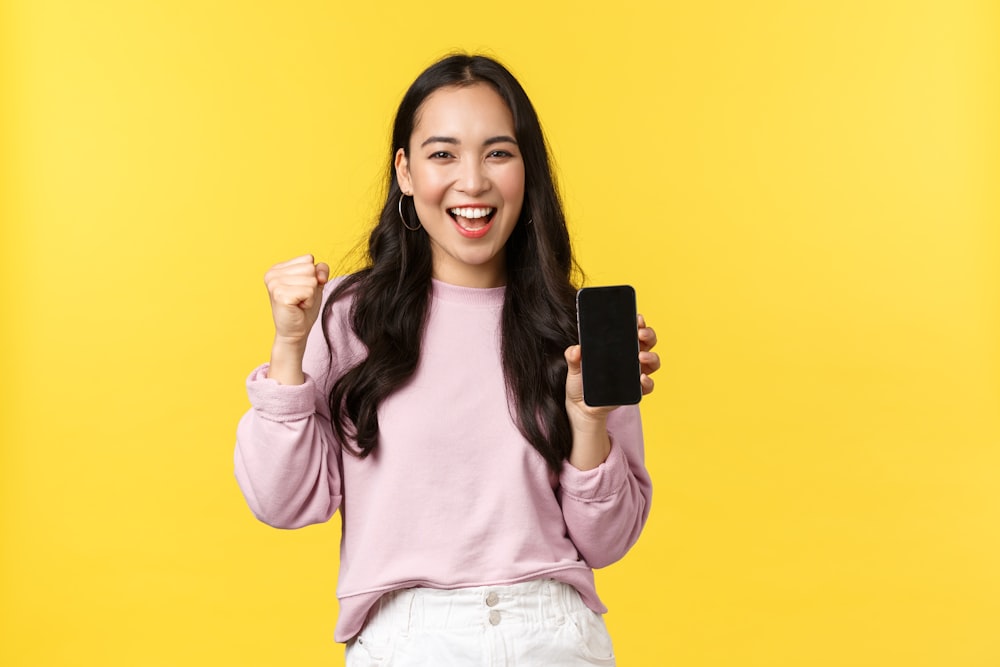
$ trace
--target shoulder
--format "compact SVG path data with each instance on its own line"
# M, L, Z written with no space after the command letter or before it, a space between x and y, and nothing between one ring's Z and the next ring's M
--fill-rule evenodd
M348 274L330 278L324 286L324 302L328 300L332 297L338 302L346 301L349 303L353 298L357 291L357 287L358 279L357 274Z

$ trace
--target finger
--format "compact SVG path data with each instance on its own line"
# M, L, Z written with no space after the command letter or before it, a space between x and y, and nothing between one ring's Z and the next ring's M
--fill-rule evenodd
M640 352L639 357L642 372L648 374L655 372L660 369L661 363L659 355L651 352Z
M302 264L310 265L314 263L314 257L311 253L306 255L300 256L274 265L270 268L277 269L284 268L290 266Z
M640 329L645 328L646 326L645 320L643 315L641 314L637 314L637 327Z
M315 269L308 265L303 265L306 267L304 271L300 269L289 268L273 271L269 271L264 278L265 285L268 290L272 292L284 285L307 285L315 287L317 280Z
M282 285L308 285L314 287L318 284L323 285L329 278L329 267L325 264L314 266L310 264L298 264L287 266L283 268L274 268L265 273L265 285L272 291Z
M277 274L268 277L267 282L276 287L286 284L291 285L310 285L314 286L319 283L315 270L311 270L304 272L298 272Z
M654 383L651 377L645 374L640 375L640 382L642 389L642 395L648 395L653 391L654 387Z
M310 286L281 285L271 292L273 302L285 306L302 307L309 308L316 294L315 284Z
M268 271L266 275L275 277L290 276L298 276L296 275L316 277L319 269L319 267L310 263L296 263L281 267L274 267Z
M291 275L303 275L307 274L315 276L316 270L313 264L312 255L307 255L276 264L265 273L264 280L266 284L271 285L274 281L279 280L284 276Z
M655 331L649 327L644 327L639 329L638 334L641 351L650 351L657 343L657 337Z

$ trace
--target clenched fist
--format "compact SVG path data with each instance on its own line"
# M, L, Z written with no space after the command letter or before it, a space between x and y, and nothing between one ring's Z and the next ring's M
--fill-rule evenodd
M301 366L307 337L318 316L322 301L323 286L329 279L330 269L326 263L314 263L313 255L306 255L274 265L265 273L265 282L269 295L275 329L275 337L268 376L283 384L301 384L304 380Z

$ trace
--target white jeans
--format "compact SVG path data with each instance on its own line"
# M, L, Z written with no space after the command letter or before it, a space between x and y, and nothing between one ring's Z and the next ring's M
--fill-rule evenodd
M363 629L346 647L346 667L403 667L420 666L493 667L508 666L571 667L615 665L611 641L601 616L586 607L574 587L550 580L536 580L519 584L448 590L414 588L386 593L373 608Z

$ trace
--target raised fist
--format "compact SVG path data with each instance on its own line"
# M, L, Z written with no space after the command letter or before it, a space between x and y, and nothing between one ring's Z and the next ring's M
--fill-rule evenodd
M275 344L304 346L310 330L317 318L322 300L323 285L328 281L330 272L329 266L324 263L315 264L313 255L306 255L274 265L266 272L264 280L269 294L275 330Z

